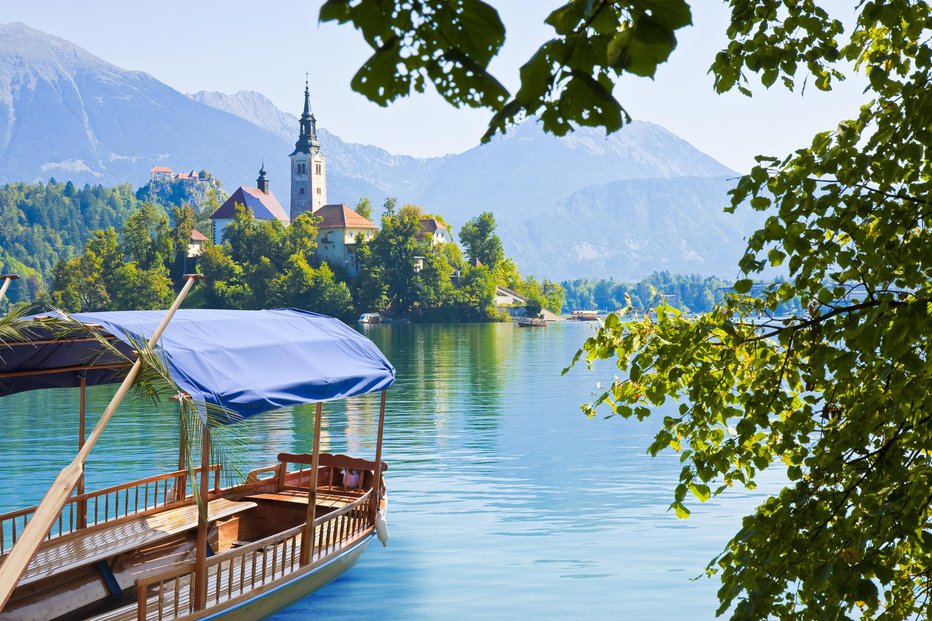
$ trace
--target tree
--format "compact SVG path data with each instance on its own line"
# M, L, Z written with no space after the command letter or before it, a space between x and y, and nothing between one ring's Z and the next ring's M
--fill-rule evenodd
M680 453L684 465L672 507L680 517L688 515L687 494L703 501L736 485L753 486L759 472L781 460L791 481L751 514L708 571L721 577L720 611L736 619L928 618L932 604L932 452L932 366L928 363L932 330L932 242L927 225L932 183L932 106L930 102L932 5L908 0L863 1L843 15L851 29L813 0L732 0L727 45L712 62L716 90L749 93L751 73L767 86L831 88L850 66L868 75L870 100L854 119L846 119L785 159L759 157L757 166L737 183L730 208L770 210L765 226L750 237L734 292L710 312L690 320L664 302L639 315L628 306L626 324L614 314L580 352L588 360L613 358L625 375L585 409L591 414L602 408L623 417L647 418L669 400L679 404L675 415L666 416L649 450L653 455L668 448ZM376 51L354 79L353 87L383 104L433 81L441 95L456 105L488 106L495 112L486 138L523 114L537 114L548 131L563 134L577 124L618 129L628 117L612 94L614 79L625 72L650 77L676 46L675 32L692 21L684 0L568 1L547 19L556 32L521 69L521 87L512 98L486 68L505 38L496 11L480 0L401 2L330 0L321 9L321 19L353 23ZM748 295L755 273L783 264L790 277L756 297ZM797 298L802 309L787 318L776 318L776 309Z
M364 197L360 199L355 207L355 211L360 215L365 218L371 220L372 216L372 203L370 199Z
M149 270L162 265L173 258L172 238L167 217L159 208L152 204L146 203L128 217L122 229L123 242L128 260L135 261L143 270ZM183 245L186 250L187 243Z
M504 258L504 252L500 239L495 233L495 220L492 212L484 212L478 216L466 222L459 231L459 238L470 262L475 265L477 261L493 270Z

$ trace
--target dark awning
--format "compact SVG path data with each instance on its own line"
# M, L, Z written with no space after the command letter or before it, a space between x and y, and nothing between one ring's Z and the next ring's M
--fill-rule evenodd
M340 399L386 389L394 382L394 368L372 342L337 319L297 309L251 311L215 310L178 310L158 344L174 382L195 400L224 407L243 417L294 404ZM81 372L85 372L89 385L118 381L124 370L112 368L119 360L100 356L100 344L80 336L60 341L39 334L29 342L0 347L0 396L38 388L78 386ZM100 326L98 332L115 337L121 350L129 353L131 342L145 342L155 330L166 311L126 311L72 314L72 318L84 324Z

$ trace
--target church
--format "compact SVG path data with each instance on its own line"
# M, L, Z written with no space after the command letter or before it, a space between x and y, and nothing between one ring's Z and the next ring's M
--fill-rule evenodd
M291 154L290 207L287 215L271 190L269 180L263 164L255 187L239 187L210 217L213 227L213 243L222 244L225 226L234 218L236 204L243 205L250 209L257 220L278 220L287 226L303 213L310 212L318 217L317 259L328 262L330 267L353 278L358 274L355 250L357 235L369 241L375 236L376 225L343 203L327 204L326 160L321 150L316 129L316 119L311 109L309 87L306 82L303 111L299 121L299 135Z

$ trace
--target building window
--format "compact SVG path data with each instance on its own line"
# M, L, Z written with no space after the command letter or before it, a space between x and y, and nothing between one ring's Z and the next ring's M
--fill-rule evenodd
M304 188L302 187L300 188L299 189L299 195L301 195L305 194Z
M321 193L321 189L319 186L317 189L317 194L320 195Z
M316 165L316 174L320 175L321 173L321 165L322 164L318 163Z

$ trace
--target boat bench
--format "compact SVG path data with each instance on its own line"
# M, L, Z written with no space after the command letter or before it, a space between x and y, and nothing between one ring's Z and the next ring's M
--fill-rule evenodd
M45 542L36 553L19 582L20 586L38 581L68 570L103 561L118 554L134 550L195 528L198 524L198 511L196 503L127 520L121 520L91 531L80 531ZM254 502L230 500L219 498L209 502L208 513L210 521L226 518L258 506Z

